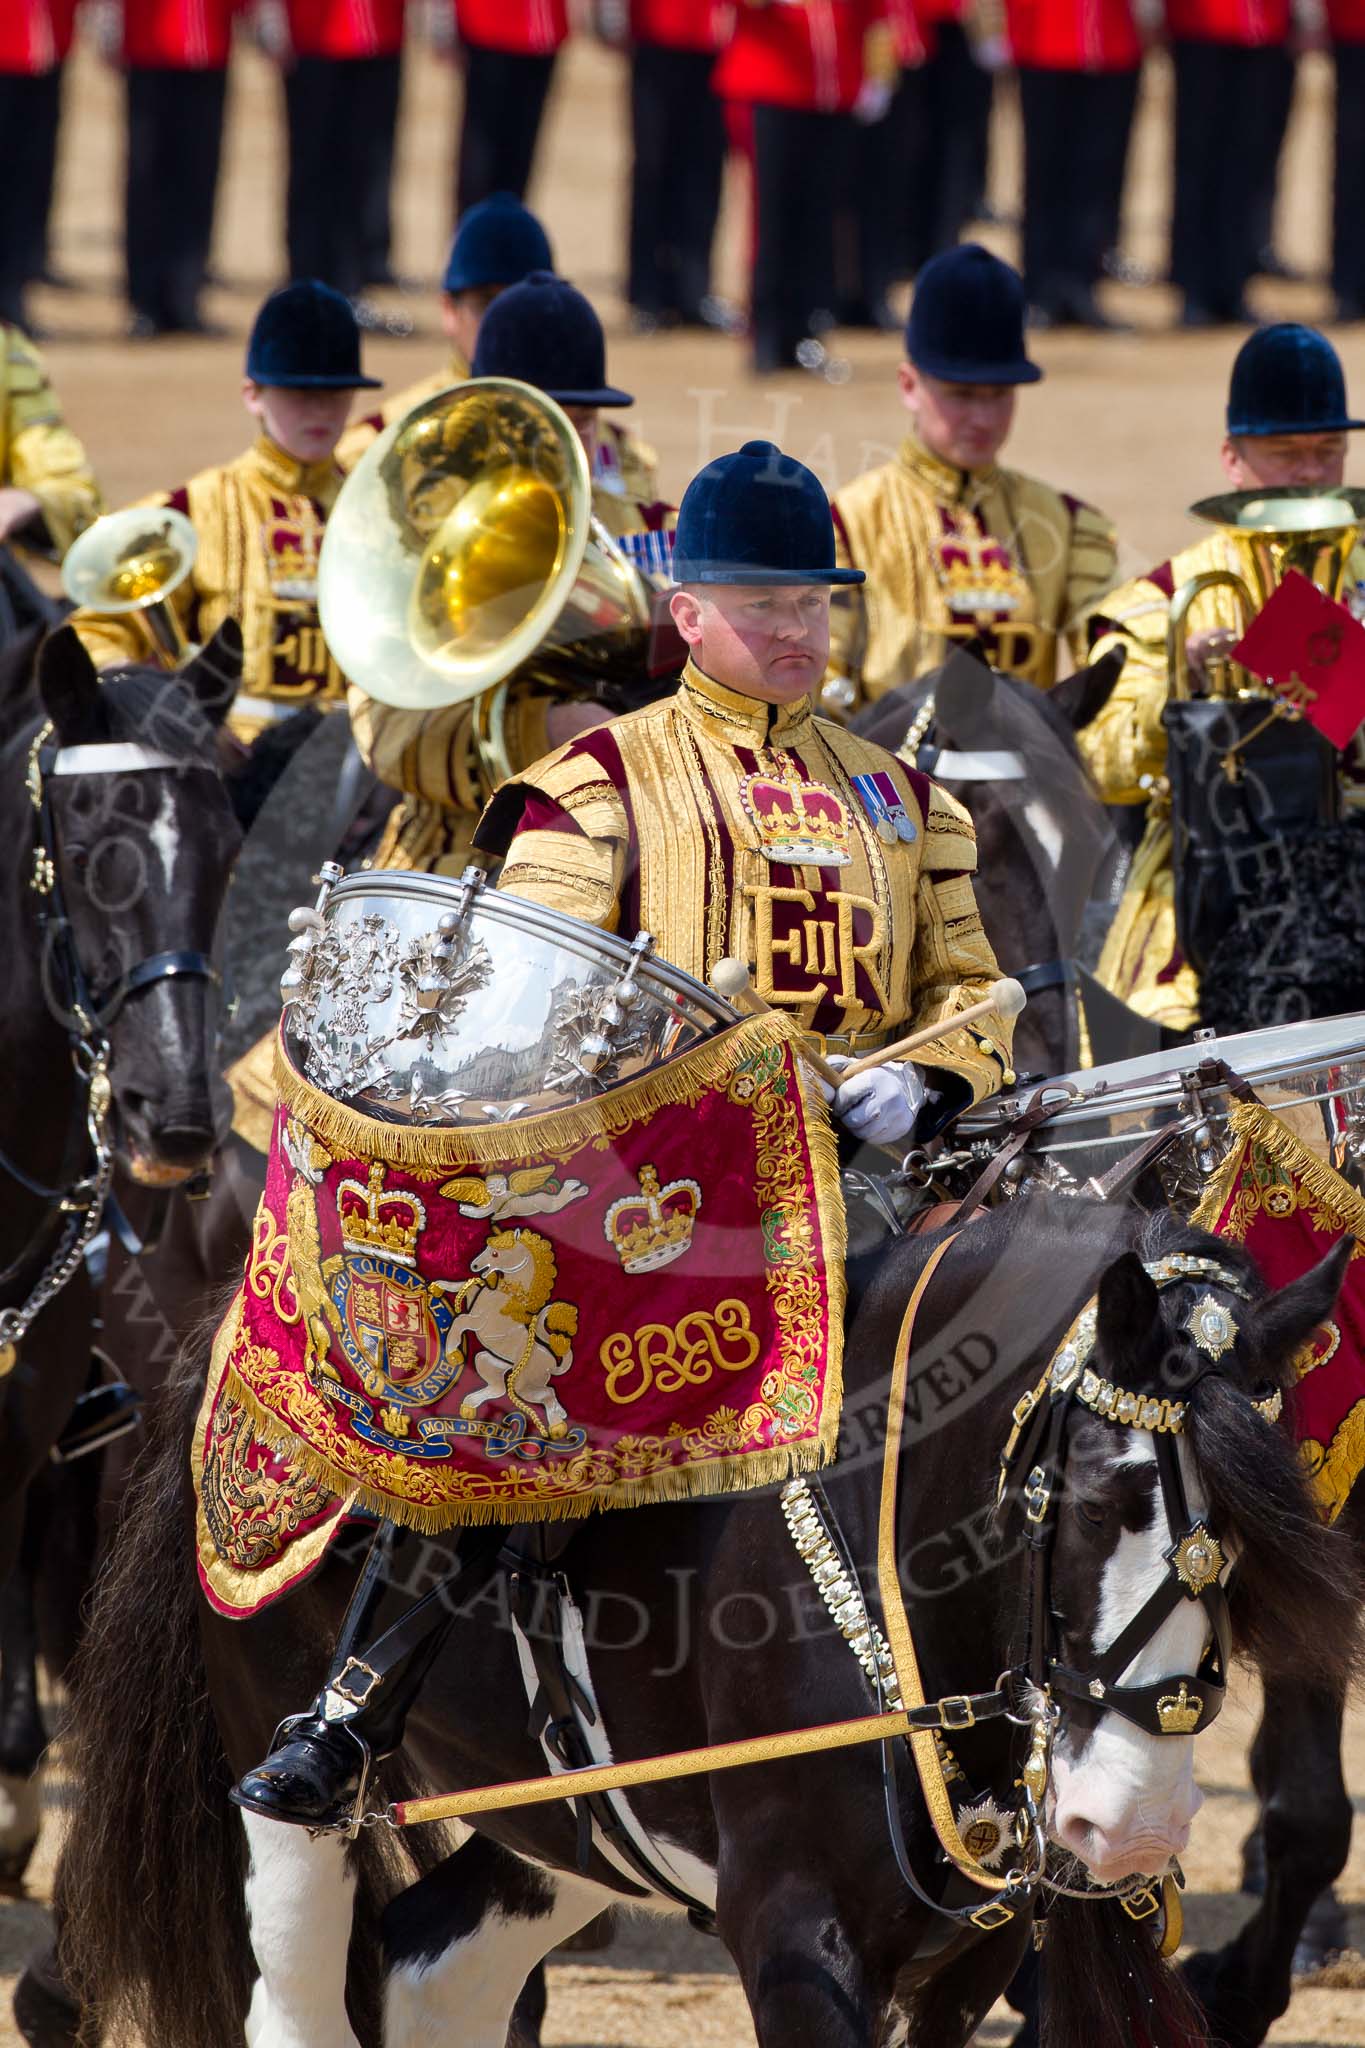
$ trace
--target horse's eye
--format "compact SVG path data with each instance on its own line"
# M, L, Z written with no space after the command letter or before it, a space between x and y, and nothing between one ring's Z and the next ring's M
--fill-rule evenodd
M90 862L90 850L84 845L67 846L65 857L66 863L74 873L83 874L88 870Z
M1099 1529L1104 1525L1106 1514L1105 1507L1095 1502L1077 1498L1075 1502L1075 1510L1078 1517L1085 1525L1093 1529Z

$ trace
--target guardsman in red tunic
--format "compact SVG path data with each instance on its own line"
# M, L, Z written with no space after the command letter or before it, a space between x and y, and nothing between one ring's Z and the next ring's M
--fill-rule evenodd
M389 270L389 199L400 92L405 0L285 0L289 41L284 73L289 139L287 243L290 274L296 278L316 277L354 299L370 284L384 281Z
M72 41L75 0L5 0L0 7L0 323L24 326L24 290L46 269L48 227L54 180L62 69Z
M232 21L238 0L123 0L122 57L127 79L128 140L125 207L125 250L133 335L139 338L205 331L199 307L211 246L221 149Z
M629 51L632 154L627 295L638 325L647 331L660 327L707 324L712 244L719 212L727 141L721 104L710 88L716 57L729 32L735 0L597 0L597 26L604 40Z
M1006 0L1005 13L1010 52L1018 74L1025 147L1023 274L1034 325L1112 326L1094 297L1105 251L1115 244L1143 51L1131 0Z
M828 323L835 298L834 213L853 136L852 114L869 76L866 44L875 24L884 23L884 0L748 0L737 11L733 33L716 66L715 88L724 100L751 110L756 224L756 241L752 290L753 363L759 373L797 366L819 367L822 357L816 331Z
M1272 181L1286 110L1285 81L1292 0L1166 0L1166 19L1175 72L1175 182L1171 242L1171 274L1184 295L1183 324L1193 328L1250 321L1243 293L1258 266L1267 223L1266 176Z
M464 72L464 104L457 166L456 217L495 192L505 191L523 199L530 180L543 112L552 79L556 55L568 34L567 0L452 0Z
M1338 321L1365 320L1365 178L1365 0L1327 0L1326 15L1336 77L1336 96L1331 277Z

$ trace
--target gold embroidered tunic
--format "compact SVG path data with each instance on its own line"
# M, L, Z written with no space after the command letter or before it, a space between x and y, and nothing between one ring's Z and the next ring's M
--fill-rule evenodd
M835 597L831 672L855 684L858 707L943 662L949 640L980 641L991 664L1049 688L1057 678L1059 643L1066 640L1076 661L1084 657L1084 616L1115 578L1116 546L1113 526L1101 512L1045 484L995 465L967 472L939 461L911 435L895 460L864 474L834 496L840 563L867 571L867 584Z
M405 799L393 811L371 865L458 875L466 864L477 820L492 791L481 765L475 741L475 710L472 702L420 712L384 705L352 685L347 703L357 748L374 775ZM515 772L548 752L547 714L552 703L563 699L536 679L534 658L511 683L506 714L507 751ZM672 525L633 502L598 488L593 492L593 510L614 538L623 539Z
M39 352L17 328L0 324L0 484L22 488L37 498L55 554L63 556L73 539L103 511L101 495L84 447L66 423Z
M317 563L325 523L344 478L336 460L301 465L263 435L248 451L227 465L205 471L181 488L140 501L151 507L169 506L187 515L200 543L194 569L171 597L190 642L204 645L228 616L240 623L244 644L242 684L230 723L241 738L250 739L272 718L307 703L335 704L343 696L345 682L323 639L316 606ZM71 621L97 666L148 659L148 640L135 615L110 615L80 610Z
M702 981L725 955L747 961L758 993L839 1050L866 1051L923 1024L940 1024L987 993L998 972L974 899L975 839L969 815L945 791L883 750L814 715L810 698L778 708L727 689L688 664L677 694L573 740L498 794L479 831L482 846L507 853L500 887L625 935L648 929L662 957ZM965 1102L995 1091L1008 1067L1012 1025L995 1017L933 1040L914 1056ZM875 778L879 795L902 808L902 835L882 836L854 777ZM843 865L821 865L800 856L812 848L842 857Z
M627 499L650 505L659 499L657 450L612 419L600 418L595 483ZM469 379L471 371L463 356L453 351L447 365L385 401L379 410L351 423L336 450L343 468L349 472L382 430L431 398Z
M1104 709L1077 736L1080 751L1106 803L1125 805L1149 803L1148 821L1097 968L1099 980L1133 1007L1174 1030L1186 1030L1199 1020L1199 979L1180 955L1176 939L1171 826L1164 786L1168 747L1162 717L1169 693L1165 638L1171 598L1190 577L1215 569L1234 571L1257 590L1249 548L1220 528L1150 572L1110 593L1095 609L1091 624L1095 656L1121 645L1126 657L1122 674ZM1218 629L1240 631L1245 622L1234 593L1225 586L1215 586L1193 601L1185 630L1190 636ZM1351 566L1351 580L1365 583L1365 551L1358 551Z

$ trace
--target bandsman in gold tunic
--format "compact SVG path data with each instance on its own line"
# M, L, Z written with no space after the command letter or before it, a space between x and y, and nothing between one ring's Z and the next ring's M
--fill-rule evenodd
M829 504L813 474L763 441L711 463L690 486L678 518L672 615L692 654L677 694L574 740L497 795L478 836L490 851L507 850L500 886L626 935L649 929L662 957L704 981L723 956L745 960L759 996L794 1015L837 1058L857 1058L926 1023L942 1023L987 993L998 972L974 900L975 842L969 815L948 793L880 748L815 715L812 698L827 660L831 586L856 587L861 572L835 566ZM967 1028L931 1041L915 1065L885 1065L852 1084L834 1105L861 1136L888 1143L915 1130L926 1095L933 1097L923 1131L1000 1085L1009 1068L1010 1026L990 1016L980 1030Z
M355 421L345 435L338 451L343 467L350 470L380 431L422 403L470 377L482 319L500 293L538 271L554 270L551 245L541 221L512 194L498 193L468 209L460 221L452 241L442 281L440 320L451 351L444 366L392 397L377 412ZM602 425L593 458L595 483L622 496L648 504L658 499L658 460L655 450L616 422Z
M361 755L380 780L402 794L374 860L376 865L459 875L466 862L475 824L491 790L476 748L474 710L470 702L426 712L399 709L377 702L356 686L349 698L352 724ZM500 295L481 325L473 367L475 376L513 377L542 391L565 408L584 442L590 461L597 445L600 410L630 406L631 395L607 383L603 329L589 301L568 282L542 270ZM513 679L507 714L508 753L516 770L605 714L590 705L561 703L535 680L533 661L529 672ZM639 504L595 482L591 510L643 569L665 570L671 543L669 507Z
M1171 829L1164 785L1168 747L1162 717L1169 693L1165 639L1171 599L1188 579L1209 569L1232 570L1256 587L1248 549L1234 535L1220 528L1104 598L1090 624L1096 656L1120 645L1127 655L1121 678L1103 710L1078 737L1084 758L1107 803L1147 807L1147 824L1097 970L1105 985L1142 1013L1177 1031L1198 1022L1198 977L1178 952L1175 927ZM1308 485L1329 491L1343 482L1349 432L1365 424L1349 416L1342 364L1326 336L1294 322L1260 329L1245 342L1233 366L1221 460L1226 480L1234 490ZM1206 663L1227 653L1241 633L1236 597L1225 587L1214 587L1195 598L1189 617L1189 658L1196 687ZM1352 608L1365 607L1365 553L1359 553L1351 567Z
M831 510L817 477L769 443L755 442L710 464L690 485L679 514L673 617L693 656L677 695L576 739L499 791L479 829L485 851L507 854L500 886L627 935L649 928L662 958L702 976L726 953L747 960L757 988L819 1035L836 1061L925 1022L945 1026L914 1063L892 1061L844 1084L833 1097L834 1112L856 1137L884 1144L933 1130L952 1112L1009 1077L1010 1022L994 1017L950 1031L951 1017L989 993L997 968L977 915L971 879L976 857L970 822L950 796L883 750L815 717L812 699L828 658L830 586L854 586L860 572L835 566ZM281 1744L233 1790L238 1804L280 1822L318 1827L353 1809L364 1765L399 1748L407 1715L448 1627L450 1610L437 1605L382 1673L366 1666L360 1641L347 1636L345 1654L371 1677L362 1703L340 1720L324 1695L284 1727Z
M39 352L18 328L0 323L0 544L13 540L59 557L103 509L101 497L85 448L67 425Z
M241 689L229 721L238 737L248 742L270 722L308 703L337 704L346 685L324 642L316 606L317 563L325 523L344 478L335 453L356 389L377 387L361 370L359 330L347 299L312 281L291 284L267 298L252 329L242 397L260 430L254 445L231 463L204 472L182 487L145 500L149 507L168 506L187 515L195 530L199 548L192 572L170 596L188 640L203 645L228 616L240 622L244 643ZM136 616L81 611L72 621L98 667L148 659L148 640Z
M895 459L863 475L834 495L840 559L867 572L864 588L835 603L830 675L822 699L829 712L844 716L942 662L951 643L970 645L992 666L1047 688L1056 680L1065 642L1075 660L1083 654L1085 614L1115 579L1115 535L1107 517L1072 496L1000 465L999 458L1013 421L1018 387L1042 377L1024 350L1024 287L1012 268L974 244L936 256L920 273L907 326L898 385L913 426Z

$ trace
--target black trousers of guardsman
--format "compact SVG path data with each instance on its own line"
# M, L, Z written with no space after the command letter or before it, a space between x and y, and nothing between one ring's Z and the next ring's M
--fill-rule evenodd
M1338 41L1333 50L1336 75L1336 96L1331 281L1341 312L1351 317L1365 317L1365 43Z
M630 208L628 299L637 312L660 320L700 321L703 300L709 295L712 245L720 208L727 141L722 105L709 88L715 61L713 53L639 42L632 50L630 62L632 157Z
M1128 152L1140 76L1138 69L1102 73L1021 65L1018 74L1025 157L1023 245L1023 272L1030 305L1063 316L1073 308L1078 294L1089 294L1100 278L1104 255L1117 241Z
M530 180L543 114L553 75L556 55L513 53L467 44L463 48L464 103L456 173L456 217L497 192L508 192L523 199Z
M1273 137L1283 91L1283 53L1272 46L1251 48L1198 39L1176 38L1171 44L1175 76L1175 183L1171 238L1171 277L1185 295L1187 309L1220 319L1242 319L1244 290L1256 269L1264 217L1264 191L1248 190L1246 167ZM1227 109L1237 108L1238 144L1231 146Z
M38 76L0 73L0 321L23 325L23 291L46 267L48 227L54 184L62 76L60 66Z
M757 233L752 290L753 363L760 372L792 365L798 347L832 312L835 300L834 224L837 201L844 182L843 168L854 125L850 115L759 104L752 108Z
M127 74L128 142L125 200L125 243L128 296L134 312L160 329L194 328L212 241L227 89L227 68L194 69L159 67L130 67Z
M339 58L308 56L296 59L284 76L289 135L289 166L286 235L291 276L318 278L351 298L385 274L389 259L389 201L402 63L397 56Z
M960 23L947 21L935 25L936 52L924 65L903 72L886 120L895 170L885 201L895 223L892 259L898 275L912 276L935 254L956 244L983 204L986 185L989 130L994 87L992 76L977 60L970 40Z

